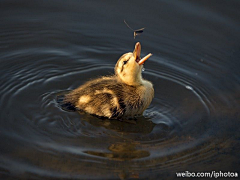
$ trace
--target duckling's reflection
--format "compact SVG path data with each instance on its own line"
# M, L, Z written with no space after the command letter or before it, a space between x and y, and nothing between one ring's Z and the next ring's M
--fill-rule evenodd
M79 112L82 120L86 121L92 125L98 127L103 127L107 129L112 130L123 133L137 133L146 134L151 133L155 125L150 119L143 116L138 117L136 120L127 120L123 119L121 120L117 120L101 119L91 115L87 114L83 112Z
M121 120L123 121L115 120L103 119L99 119L95 117L84 113L80 113L82 118L81 119L86 121L95 126L101 126L106 128L112 130L123 133L137 133L144 134L151 133L155 125L150 119L144 117L140 117L136 120ZM139 144L139 143L135 141L128 141L124 142L118 142L111 144L108 148L109 152L87 151L85 151L85 153L96 156L104 157L113 160L119 161L123 161L135 159L138 159L150 156L150 152L144 150L136 149Z
M150 156L150 154L148 151L142 150L137 149L136 146L139 144L135 142L119 142L109 146L108 149L112 152L105 152L89 151L85 151L85 153L92 155L109 158L110 159L112 160L123 161L129 160L142 158Z

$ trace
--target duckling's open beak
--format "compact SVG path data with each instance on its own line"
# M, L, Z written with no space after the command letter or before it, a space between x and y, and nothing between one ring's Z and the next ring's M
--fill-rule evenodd
M148 58L152 56L152 54L150 53L141 59L140 60L138 63L140 65L144 64L144 63Z
M135 56L135 61L140 65L144 64L144 63L148 58L152 56L152 54L150 53L144 57L142 58L140 58L141 50L141 45L138 41L135 46L135 48L133 52L134 58Z
M135 48L133 52L134 57L137 63L138 61L139 63L141 51L141 45L138 41L135 46Z

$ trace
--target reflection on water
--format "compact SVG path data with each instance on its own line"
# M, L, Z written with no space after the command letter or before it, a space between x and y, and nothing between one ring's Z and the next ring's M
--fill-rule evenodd
M88 1L57 1L51 0L46 2L14 1L2 1L0 8L0 59L1 63L0 104L1 109L0 132L0 178L42 179L138 179L174 179L176 172L188 171L197 172L222 171L239 172L239 138L240 100L239 47L240 37L239 12L240 4L237 0L216 2L202 1L157 1L153 2L137 1L92 2ZM154 83L155 95L152 103L142 116L134 120L114 120L102 119L62 106L62 95L89 80L100 76L113 74L114 65L121 54L131 51L136 41L141 41L143 54L154 53L144 66L143 77ZM123 22L124 18L132 27L145 27L144 32L134 40L132 34Z
M136 142L123 142L125 143L120 143L109 145L111 146L107 149L112 152L109 153L109 152L104 153L102 152L86 151L85 153L92 155L109 158L109 159L114 160L121 161L125 161L134 159L138 159L146 157L147 157L151 154L147 151L143 150L137 150L136 147Z

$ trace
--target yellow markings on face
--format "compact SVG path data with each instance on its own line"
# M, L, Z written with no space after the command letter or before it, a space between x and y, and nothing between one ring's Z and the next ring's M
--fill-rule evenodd
M120 76L121 72L121 69L119 68L118 67L117 72Z
M79 98L79 102L80 104L84 103L88 103L91 99L92 98L88 95L84 95Z

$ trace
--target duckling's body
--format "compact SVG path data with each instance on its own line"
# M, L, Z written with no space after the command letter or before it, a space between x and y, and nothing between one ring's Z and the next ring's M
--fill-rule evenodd
M154 91L153 86L149 81L142 79L141 74L142 69L142 65L146 60L140 58L140 54L141 48L140 43L136 43L135 49L133 53L127 53L122 56L118 61L115 67L115 76L108 76L89 81L83 85L66 95L65 102L69 102L75 106L75 107L88 113L103 117L111 118L132 118L136 116L141 115L144 111L150 104L154 95ZM151 56L149 54L148 57L144 57L147 59Z

